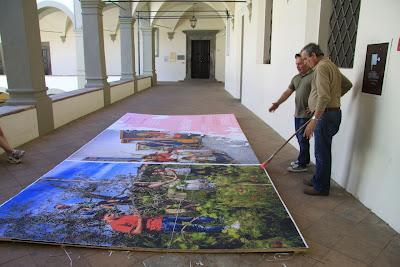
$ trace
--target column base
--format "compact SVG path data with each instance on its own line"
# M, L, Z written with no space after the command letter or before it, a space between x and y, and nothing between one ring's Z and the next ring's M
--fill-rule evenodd
M111 104L111 98L110 85L107 81L107 77L105 78L96 78L86 79L86 83L85 88L103 88L104 102L104 106L109 106L107 105Z

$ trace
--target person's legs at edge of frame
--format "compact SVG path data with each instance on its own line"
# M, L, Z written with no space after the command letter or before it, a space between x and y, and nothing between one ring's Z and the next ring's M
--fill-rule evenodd
M8 162L11 163L20 163L23 156L24 156L25 152L26 151L21 150L17 150L12 148L9 144L0 126L0 146L6 153L8 158Z
M316 127L314 132L315 140L316 171L311 181L315 192L315 194L325 195L329 195L330 188L331 170L332 158L331 153L332 139L334 135L338 132L340 126L341 120L341 111L340 110L336 111L326 111L321 118Z
M299 128L305 124L308 120L307 118L295 118L295 124L296 136L299 144L300 150L299 155L297 160L291 163L291 165L288 169L289 171L294 172L304 172L308 170L307 166L310 162L310 151L309 153L310 147L309 141L308 139L304 137L304 127L301 131L297 132Z

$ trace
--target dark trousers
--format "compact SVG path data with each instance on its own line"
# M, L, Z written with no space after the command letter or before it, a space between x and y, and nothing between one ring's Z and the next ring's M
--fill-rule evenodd
M331 152L332 139L334 135L338 132L340 126L341 120L341 110L333 110L331 111L325 111L320 119L317 124L314 132L315 142L316 171L312 179L312 182L315 190L325 193L329 193L330 188L331 170L332 159Z
M185 232L201 232L208 233L223 232L224 226L217 225L209 226L201 225L201 223L207 224L208 223L212 223L217 221L216 219L209 217L198 217L195 219L191 217L184 217L164 216L162 222L162 230L165 232L181 231L185 227ZM183 222L189 223L191 224L178 224Z
M300 148L300 150L298 158L299 165L303 167L307 167L305 166L310 163L310 154L309 149L310 151L310 146L309 139L308 139L304 137L304 133L305 127L300 131L296 134L296 135ZM302 126L310 119L308 118L295 118L295 128L296 132Z

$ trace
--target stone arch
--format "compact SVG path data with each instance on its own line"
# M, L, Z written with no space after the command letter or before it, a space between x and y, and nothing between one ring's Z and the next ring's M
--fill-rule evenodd
M74 27L75 25L75 17L73 12L69 7L62 3L56 1L52 1L50 0L48 1L39 1L37 5L39 14L45 10L45 9L50 7L53 8L57 9L65 13L67 16L71 21Z

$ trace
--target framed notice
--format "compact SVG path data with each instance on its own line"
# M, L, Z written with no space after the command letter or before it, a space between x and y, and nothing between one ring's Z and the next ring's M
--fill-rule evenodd
M377 95L382 95L382 88L384 77L386 60L387 56L387 51L390 43L382 43L380 44L371 44L367 46L366 60L365 65L362 92Z

